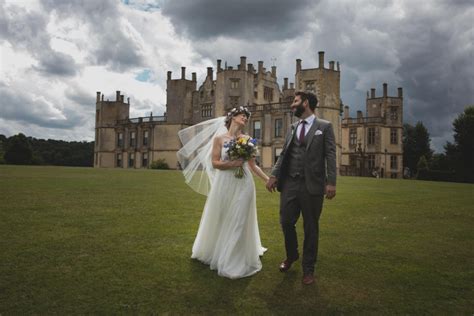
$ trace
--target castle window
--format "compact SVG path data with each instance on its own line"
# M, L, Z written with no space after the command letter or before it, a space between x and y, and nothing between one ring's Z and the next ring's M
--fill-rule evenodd
M305 81L305 89L306 91L310 91L314 93L315 91L315 81Z
M275 119L275 137L282 137L283 121L282 119Z
M264 100L271 102L273 101L273 89L268 87L264 87Z
M253 124L253 138L260 139L261 137L261 122L259 121L254 121Z
M350 145L356 145L357 143L357 129L355 128L351 128L350 131L349 135L350 141Z
M96 122L100 121L99 120L99 118L100 110L96 110Z
M397 144L398 142L398 136L397 129L395 128L391 128L390 133L391 144Z
M397 158L397 156L390 156L390 165L391 169L398 169Z
M149 141L149 131L147 130L143 132L143 145L146 146L148 145Z
M142 166L143 168L147 168L148 166L148 153L146 152L142 154Z
M201 107L201 115L203 118L206 117L212 117L212 104L203 104Z
M136 144L136 133L137 132L133 131L131 132L130 133L130 147L134 147Z
M393 106L391 107L390 108L390 119L393 120L397 120L398 118L397 107Z
M357 163L357 157L354 155L350 155L349 158L349 162L350 166L355 167L356 167Z
M258 99L258 91L254 91L254 98L257 99Z
M231 85L231 89L238 89L239 87L240 79L230 79Z
M128 167L134 167L135 155L134 153L129 153L129 162Z
M368 129L368 144L371 145L375 144L375 128L373 127L369 128Z
M282 150L282 148L275 148L274 162L275 164L278 160L281 154Z
M371 170L375 168L375 155L368 155L368 169Z
M121 132L120 131L117 135L117 147L121 148L122 146L123 148L123 133Z
M119 153L117 154L116 155L116 167L123 167L122 164L122 155L123 154Z
M238 97L232 96L234 97L230 97L230 106L231 108L238 107L239 105L239 97Z

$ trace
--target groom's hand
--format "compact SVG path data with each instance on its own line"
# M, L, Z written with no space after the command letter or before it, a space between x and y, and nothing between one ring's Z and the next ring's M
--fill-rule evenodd
M331 199L335 197L336 193L336 186L330 185L326 185L325 191L326 197L327 199Z
M268 180L266 184L266 187L269 192L273 192L276 191L276 186L277 180L275 176L271 176Z

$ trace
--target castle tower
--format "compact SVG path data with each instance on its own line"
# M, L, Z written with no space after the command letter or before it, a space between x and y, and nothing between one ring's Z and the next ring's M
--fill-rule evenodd
M319 63L318 68L303 69L300 58L296 60L296 72L295 76L296 90L305 91L310 91L316 94L318 99L318 105L316 111L316 116L329 121L332 123L336 140L337 153L336 157L338 166L340 165L341 145L340 119L341 111L340 84L340 68L338 62L336 69L334 60L329 62L329 68L325 68L324 59L324 51L319 51Z
M388 96L388 87L387 83L383 83L383 89L382 96L376 96L376 89L372 87L370 95L368 94L366 101L366 115L369 120L378 118L384 123L373 127L375 136L373 144L367 144L367 151L376 154L375 166L380 166L381 176L385 177L402 178L403 154L403 146L402 142L403 128L403 92L402 87L398 88L398 92L397 96Z
M114 101L104 100L104 95L97 91L96 106L96 121L95 136L94 159L94 167L115 167L115 153L116 145L119 140L117 139L116 126L117 121L128 119L130 104L128 99L126 104L124 101L124 95L120 95L120 91L116 91L116 100Z
M192 124L193 110L193 95L196 90L196 74L192 73L192 80L186 80L186 68L181 66L181 79L172 79L172 72L168 70L167 79L167 104L166 106L167 110L166 114L168 123L173 124Z
M218 60L218 69L216 77L215 92L215 110L214 117L224 115L228 109L239 106L244 106L254 103L254 79L255 73L252 64L246 64L246 57L242 56L240 59L240 63L236 69L229 66L223 69L220 66L220 60Z

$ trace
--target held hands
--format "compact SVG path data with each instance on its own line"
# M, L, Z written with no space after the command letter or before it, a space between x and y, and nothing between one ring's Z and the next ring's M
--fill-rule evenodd
M273 176L271 176L268 180L266 184L266 187L269 192L275 192L276 190L277 182L277 178Z
M330 185L326 185L325 192L325 193L327 199L331 199L335 197L336 193L336 186Z

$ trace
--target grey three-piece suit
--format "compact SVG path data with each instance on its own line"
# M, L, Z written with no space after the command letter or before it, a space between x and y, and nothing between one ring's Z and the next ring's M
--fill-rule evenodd
M298 250L298 243L295 226L301 212L304 223L304 240L302 266L304 274L313 273L317 258L319 233L319 219L322 208L326 184L336 185L336 149L334 133L331 123L316 117L310 129L304 138L304 142L300 143L296 132L299 122L294 123L287 135L285 143L280 156L272 170L272 175L277 178L277 189L281 192L280 199L280 221L284 235L287 258L294 261L299 257Z

